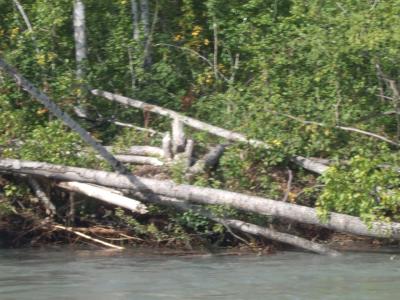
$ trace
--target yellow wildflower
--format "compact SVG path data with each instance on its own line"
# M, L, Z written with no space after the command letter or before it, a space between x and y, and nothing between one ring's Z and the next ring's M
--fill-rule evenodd
M57 56L57 54L53 52L49 52L47 56L48 61L50 62L54 60Z
M45 65L46 61L45 59L45 55L43 54L37 54L35 57L38 64L42 66Z
M18 27L14 27L16 28L11 29L10 36L11 39L14 39L18 34L20 29Z
M282 145L282 141L278 140L279 139L275 139L271 141L271 145L272 144L275 146L281 146Z
M175 41L179 41L182 40L183 36L179 34L178 34L176 35L175 36L173 40Z
M209 45L210 41L208 39L204 39L204 45L207 45L205 46Z
M192 35L194 37L200 36L198 35L201 33L202 29L202 27L197 25L193 28Z

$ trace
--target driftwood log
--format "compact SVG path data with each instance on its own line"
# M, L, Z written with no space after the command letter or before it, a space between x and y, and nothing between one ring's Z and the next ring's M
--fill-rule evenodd
M46 163L8 159L0 159L0 172L33 175L41 176L55 180L84 182L117 188L156 194L204 204L226 205L245 211L285 218L297 222L318 225L335 231L346 232L358 235L386 238L400 239L400 223L373 222L369 228L360 218L338 213L330 213L328 220L324 222L319 219L316 209L285 202L216 189L185 185L178 185L168 181L164 181L96 170L56 165Z
M75 182L58 182L57 186L69 191L77 192L88 196L92 198L100 200L111 204L125 208L138 213L143 214L147 212L146 206L138 201L124 196L109 189L94 185L79 182Z

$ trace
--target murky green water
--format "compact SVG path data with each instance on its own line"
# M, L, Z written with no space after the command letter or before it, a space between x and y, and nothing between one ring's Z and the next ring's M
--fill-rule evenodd
M136 299L140 300L157 299L276 299L400 299L400 256L377 254L349 254L339 258L331 258L302 253L284 253L265 257L246 256L215 257L211 256L191 257L160 256L129 253L112 254L103 251L73 251L65 250L0 250L0 300L23 299Z

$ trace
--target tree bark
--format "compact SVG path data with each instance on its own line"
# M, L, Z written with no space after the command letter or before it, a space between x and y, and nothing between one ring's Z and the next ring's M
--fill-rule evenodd
M205 156L196 162L193 166L189 168L187 176L189 178L193 178L193 176L212 168L216 166L225 149L225 145L216 145L218 146L212 148Z
M63 121L66 125L74 131L79 134L79 136L104 158L113 168L115 170L121 173L129 173L129 171L110 153L105 149L105 147L98 143L96 141L89 133L70 117L67 113L63 112L48 96L40 91L36 88L13 68L0 58L0 69L4 70L9 76L13 77L17 84L34 97L48 109L52 113L57 117Z
M171 182L101 171L36 162L7 159L0 159L0 172L9 172L21 174L37 175L56 180L87 182L117 188L133 190L146 193L151 193L185 200L204 204L227 205L245 211L285 218L298 222L317 225L336 231L347 232L352 234L376 237L400 239L400 223L394 223L372 222L370 228L360 220L360 218L343 214L335 213L330 214L328 219L325 223L319 219L316 209L285 202L216 189L185 185L178 185Z
M57 186L69 191L77 192L83 194L92 198L96 199L118 206L131 210L132 212L136 212L142 214L146 213L147 209L145 205L138 201L124 196L114 192L107 188L105 188L91 184L76 182L61 182L57 184Z
M186 163L186 167L189 168L191 167L193 159L194 147L194 142L192 139L188 139L186 143L184 155L185 155Z
M141 156L133 155L120 155L118 154L114 156L117 159L121 162L125 163L140 164L145 165L162 166L165 164L160 160L154 157Z
M139 41L140 36L139 19L139 14L138 5L136 0L131 0L131 8L132 16L133 40L138 41Z
M313 172L320 174L324 173L324 172L330 167L326 165L318 162L311 159L308 159L304 157L300 156L296 156L296 157L291 158L291 161L304 168Z
M81 82L85 77L85 62L87 58L86 32L85 17L85 8L84 4L82 0L74 0L73 15L74 37L75 45L76 67L77 65L76 74L77 79Z
M158 147L148 146L132 146L127 149L119 150L118 149L118 154L134 155L145 156L150 156L163 157L164 153L162 149ZM114 147L106 146L107 151L112 151Z
M33 191L38 198L43 204L46 210L46 214L50 216L51 217L56 215L56 209L54 205L49 198L42 189L36 179L32 178L29 178L28 181Z
M247 233L264 237L273 240L284 243L316 253L321 254L327 255L336 256L340 255L340 253L325 246L308 240L303 238L263 227L245 222L238 220L228 219L224 219L216 218L214 220L223 224L241 231Z
M175 155L184 151L186 142L183 123L178 119L174 119L172 123L172 150L174 155Z
M172 158L172 149L171 136L169 132L166 132L162 140L162 145L163 155L164 159L169 160L173 159Z
M94 95L103 97L109 100L118 102L124 105L131 106L143 110L150 111L154 113L174 119L180 120L184 124L193 128L204 131L217 136L222 137L228 140L246 143L250 144L251 146L269 149L272 147L263 141L247 138L245 135L208 124L193 118L182 115L174 111L157 106L148 104L144 102L119 95L96 89L90 91ZM316 173L321 174L327 169L327 166L323 165L300 156L293 157L295 163L299 164L306 169Z

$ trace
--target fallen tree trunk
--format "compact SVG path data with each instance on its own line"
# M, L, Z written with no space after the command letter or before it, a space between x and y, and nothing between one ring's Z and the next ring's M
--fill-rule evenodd
M49 198L42 189L36 179L32 178L28 178L29 185L30 185L35 194L38 198L43 204L46 210L46 214L52 217L56 215L56 209L54 205Z
M291 161L302 167L306 169L314 172L320 174L324 173L324 172L330 167L326 165L319 162L315 160L309 159L306 158L301 156L299 156L291 158Z
M250 139L244 135L233 131L228 130L215 126L209 124L190 117L185 116L174 111L158 106L148 104L139 100L133 99L101 90L95 89L90 92L94 95L103 97L106 99L147 111L171 118L176 122L178 120L184 124L193 128L204 131L209 133L226 139L232 141L247 143L253 146L269 149L271 146L262 141L254 139ZM317 168L318 163L313 161L308 162L308 158L300 157L303 162L301 166L311 171L321 174L321 170L326 170L326 166L321 164ZM299 162L294 159L295 164ZM312 168L308 169L309 165Z
M154 157L141 156L131 155L115 155L115 158L124 163L141 164L146 165L161 166L165 164L160 160Z
M207 170L212 168L216 166L225 149L225 145L216 145L218 146L212 148L204 157L198 160L193 166L189 168L186 176L187 180L192 178L196 175Z
M360 218L343 214L335 213L331 213L327 221L324 222L319 219L316 209L304 206L269 199L216 189L185 185L178 185L171 182L101 171L36 162L10 159L0 159L0 172L37 175L52 179L64 181L74 181L94 183L100 185L124 189L128 189L148 193L152 193L199 203L207 204L226 205L245 211L286 218L298 222L317 225L333 230L359 235L386 238L400 239L400 223L393 223L373 222L370 227L363 223Z
M151 156L162 157L164 156L164 152L161 148L157 147L149 146L133 146L126 149L120 151L116 151L120 154L137 155L142 156ZM111 150L114 148L107 146L106 149Z
M283 243L284 243L316 253L321 254L327 255L336 256L340 255L340 253L324 245L319 244L297 236L285 233L279 232L274 230L245 222L240 220L226 219L215 218L214 220L223 224L241 231L247 233L260 236Z
M154 203L169 206L173 206L180 210L187 211L191 210L196 212L205 217L223 225L229 228L233 228L242 232L263 237L272 240L287 244L316 253L325 255L338 256L340 253L327 247L327 246L316 243L303 238L256 225L239 220L216 217L211 213L194 205L189 204L184 201L163 196L159 196L150 194L134 193L130 195L144 202Z
M69 191L77 192L102 201L118 206L131 210L132 212L136 212L142 214L146 213L147 209L145 205L138 201L124 196L117 193L113 192L106 188L89 184L79 182L75 182L61 182L57 184L57 186Z

